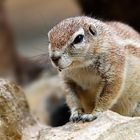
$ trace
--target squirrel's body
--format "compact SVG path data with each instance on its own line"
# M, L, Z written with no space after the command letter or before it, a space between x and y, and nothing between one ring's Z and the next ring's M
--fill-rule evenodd
M51 45L50 48L50 55L53 61L57 67L61 70L60 74L64 79L67 91L67 102L71 109L71 121L77 121L81 120L84 121L90 121L94 119L102 112L108 109L110 109L123 115L132 116L139 116L140 114L140 59L140 36L137 32L127 25L117 22L101 22L101 21L86 17L76 17L74 18L66 19L54 27L49 33L49 37ZM57 63L55 62L57 57Z

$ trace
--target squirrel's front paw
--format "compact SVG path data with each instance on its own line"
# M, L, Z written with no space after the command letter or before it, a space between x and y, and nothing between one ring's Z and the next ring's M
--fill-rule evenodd
M73 112L70 117L70 121L75 122L79 122L81 119L81 113L80 113L76 111L77 112Z
M85 122L89 122L94 120L98 117L96 115L90 114L83 114L81 117L81 121Z
M99 110L95 110L90 114L85 114L81 115L81 121L85 122L89 122L94 120L103 112Z

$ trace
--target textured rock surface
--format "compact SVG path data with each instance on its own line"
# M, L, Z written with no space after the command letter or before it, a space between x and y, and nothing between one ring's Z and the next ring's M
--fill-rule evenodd
M68 124L62 127L45 129L40 131L40 135L39 140L82 140L139 140L140 138L140 118L135 118L125 117L121 116L116 113L110 111L106 111L108 112L103 113L99 118L94 121L90 123L84 123L72 124Z
M17 86L11 82L4 80L0 79L0 140L55 140L90 140L139 140L140 138L140 117L130 118L132 117L125 117L113 112L109 111L105 112L94 121L89 123L84 123L80 122L76 124L77 123L69 123L61 127L53 128L39 124L35 121L30 113L28 105L26 99L22 90Z
M22 90L17 86L13 83L6 80L4 80L0 79L0 139L3 140L16 140L21 139L22 136L24 131L24 128L28 128L30 125L30 127L36 124L35 120L32 117L29 111L29 108L24 94Z

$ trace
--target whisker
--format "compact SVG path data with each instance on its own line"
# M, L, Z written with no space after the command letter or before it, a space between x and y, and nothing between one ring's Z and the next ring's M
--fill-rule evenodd
M41 48L39 47L34 47L35 50L41 51L45 52L44 51L48 53L46 49L42 47Z
M50 64L50 60L48 55L45 53L43 54L42 54L37 55L33 56L27 58L33 62L31 63L37 63L43 66L44 64L44 66Z

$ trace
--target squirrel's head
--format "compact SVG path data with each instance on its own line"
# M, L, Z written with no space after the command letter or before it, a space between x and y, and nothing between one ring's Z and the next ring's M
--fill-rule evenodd
M105 51L102 45L104 44L104 40L106 35L106 30L103 23L101 21L93 19L88 17L83 16L81 17L75 17L66 19L61 22L55 26L50 30L48 34L49 42L49 54L51 59L53 63L58 69L73 68L81 67L86 66L92 63L96 57L98 55L104 51Z

